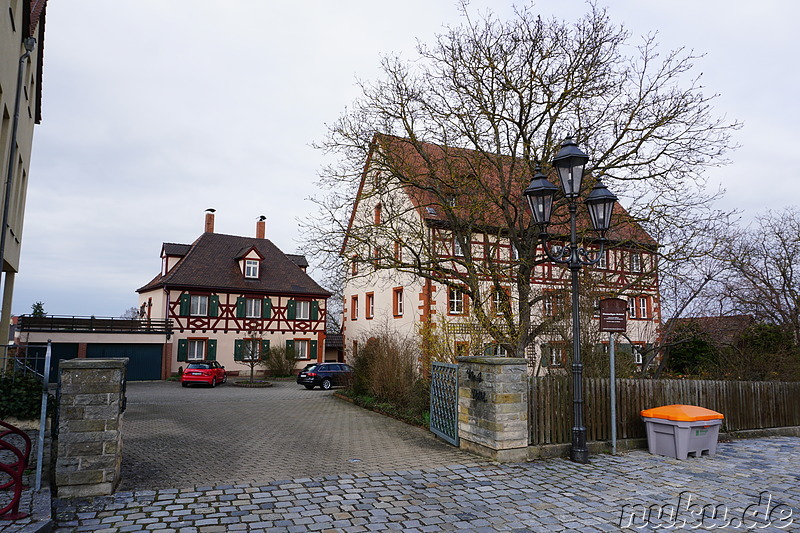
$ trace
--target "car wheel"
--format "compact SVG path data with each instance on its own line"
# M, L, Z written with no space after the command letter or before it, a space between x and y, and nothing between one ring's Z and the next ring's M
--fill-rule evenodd
M332 384L330 379L326 378L322 380L321 387L323 390L327 390L331 389Z
M188 387L188 382L183 382L181 383L182 387Z
M314 385L306 384L303 386L308 390L312 390L314 387Z
M216 385L216 377L213 377L211 382L211 386L213 389Z

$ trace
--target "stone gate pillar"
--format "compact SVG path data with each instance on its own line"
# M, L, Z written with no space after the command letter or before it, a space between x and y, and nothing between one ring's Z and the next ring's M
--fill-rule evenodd
M67 498L111 495L119 484L122 453L121 425L125 402L125 382L127 358L114 359L75 359L60 361L60 390L55 469L55 483L58 498Z
M490 357L458 357L459 368L459 431L460 447L470 452L501 462L514 462L527 460L528 434L528 388L527 361L522 358Z

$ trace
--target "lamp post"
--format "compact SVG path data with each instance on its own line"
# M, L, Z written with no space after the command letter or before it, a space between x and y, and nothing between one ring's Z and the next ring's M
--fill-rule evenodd
M609 227L614 204L617 199L598 179L585 201L593 227L599 234L600 247L596 257L591 257L590 252L577 244L577 204L585 166L589 158L576 144L571 137L567 137L552 162L558 173L568 205L570 220L570 243L554 253L548 243L550 236L547 230L552 212L553 198L558 188L547 180L546 176L539 170L523 193L527 200L535 223L539 226L543 249L551 261L567 265L571 272L572 308L572 337L573 352L572 365L573 387L573 413L572 444L570 455L572 461L584 464L589 462L583 413L582 363L580 349L579 292L578 274L581 268L599 262L604 252L605 234Z

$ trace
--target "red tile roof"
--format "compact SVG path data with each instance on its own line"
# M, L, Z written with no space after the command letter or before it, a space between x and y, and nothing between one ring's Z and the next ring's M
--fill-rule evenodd
M443 146L382 134L375 134L369 163L391 172L405 187L406 192L422 218L429 223L448 223L439 196L452 194L456 203L455 215L481 223L488 228L506 228L504 213L518 211L518 216L528 219L529 215L522 193L531 179L531 168L520 159L483 153L473 150ZM607 238L616 242L632 242L651 247L657 247L657 243L618 202L614 209L614 217ZM550 233L568 235L566 208L555 206ZM588 215L583 208L579 213L578 228L591 228ZM584 179L584 187L590 188L594 183L590 176Z
M323 297L327 297L331 294L321 287L297 265L297 261L286 255L269 240L212 233L204 233L194 242L171 271L165 275L160 274L147 284L136 291L140 293L159 288L187 290L191 289L212 290L224 292L286 294L299 294ZM236 259L243 249L255 248L264 258L260 265L258 279L246 279L243 274ZM163 248L175 252L183 252L182 245L165 243Z

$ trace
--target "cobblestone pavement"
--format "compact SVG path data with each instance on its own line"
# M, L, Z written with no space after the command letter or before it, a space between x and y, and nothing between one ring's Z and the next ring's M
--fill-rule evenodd
M234 531L327 531L360 532L388 530L421 531L625 531L669 529L743 531L756 527L761 531L800 531L800 438L776 437L720 443L717 455L680 461L635 450L618 456L594 455L589 466L558 459L503 465L481 462L463 463L416 469L306 477L280 480L126 492L87 501L57 502L58 532L144 532L149 531L199 533ZM718 514L711 519L710 510L712 505Z
M127 389L127 408L123 420L123 454L121 490L154 489L237 483L371 471L397 470L454 464L475 459L435 438L430 432L360 408L318 389L309 391L293 382L277 381L272 388L255 389L236 387L229 383L215 388L201 387L183 388L176 382L149 382L129 383Z

